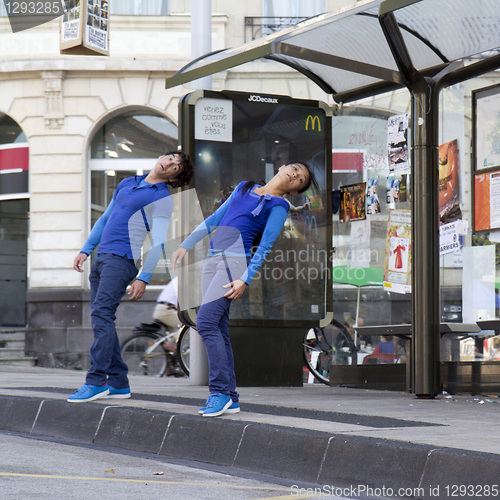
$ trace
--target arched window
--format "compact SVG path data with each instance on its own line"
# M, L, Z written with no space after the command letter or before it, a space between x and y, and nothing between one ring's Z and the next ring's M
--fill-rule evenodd
M90 150L91 190L90 194L91 212L91 227L104 212L109 204L116 188L123 179L135 175L141 175L151 170L157 158L166 152L177 150L177 126L165 117L150 114L133 112L120 115L109 120L95 135L92 141ZM162 284L166 281L165 270L165 263L162 258L157 267L162 271L152 275L151 284ZM171 223L176 224L173 219Z

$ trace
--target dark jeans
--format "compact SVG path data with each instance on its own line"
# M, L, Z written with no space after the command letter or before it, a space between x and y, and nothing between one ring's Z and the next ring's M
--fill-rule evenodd
M222 296L230 290L222 287L242 275L246 267L246 260L228 257L225 260L222 256L208 257L204 266L202 279L203 297L203 302L197 314L197 329L206 348L209 367L209 389L211 393L222 393L230 396L233 401L239 401L239 396L236 390L236 382L233 355L229 335L229 312L231 300Z
M86 383L93 385L103 385L107 382L114 388L125 388L130 385L127 377L128 369L121 357L120 346L115 325L116 311L129 283L137 276L137 269L131 259L111 254L99 254L94 262L89 279L91 286L90 302L91 306L91 320L94 338L90 353L91 366L86 377Z

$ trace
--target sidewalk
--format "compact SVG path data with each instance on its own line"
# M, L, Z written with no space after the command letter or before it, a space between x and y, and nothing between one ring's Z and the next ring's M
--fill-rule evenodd
M493 396L442 395L435 400L419 400L407 393L327 387L322 384L308 384L301 388L280 387L240 388L241 413L212 418L200 417L197 412L208 396L207 387L191 386L188 378L131 377L132 398L127 400L98 400L92 403L70 404L65 399L84 383L85 372L39 368L0 367L0 429L55 437L149 452L264 473L314 484L347 487L363 484L375 488L392 488L394 498L398 490L405 489L404 498L413 496L406 493L417 491L415 498L452 498L452 489L464 485L470 486L466 495L457 493L460 498L479 498L479 488L486 486L500 488L500 444L496 435L500 416L500 399Z

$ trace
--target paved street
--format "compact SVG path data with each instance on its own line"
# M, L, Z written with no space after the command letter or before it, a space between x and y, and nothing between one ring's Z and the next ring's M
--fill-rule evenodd
M12 435L0 432L0 488L2 500L13 499L19 500L50 499L79 500L110 499L131 500L168 498L169 500L204 499L230 500L237 499L246 500L300 498L309 498L306 485L298 484L294 486L266 482L258 479L259 474L253 474L254 478L246 478L244 473L237 476L198 468L194 463L189 466L174 464L169 461L143 453L121 453L114 451L95 450L87 446L63 444L35 437ZM321 498L331 499L340 498L322 494Z

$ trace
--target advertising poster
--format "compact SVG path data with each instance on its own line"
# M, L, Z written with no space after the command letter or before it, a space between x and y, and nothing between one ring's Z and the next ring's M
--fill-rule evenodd
M390 213L388 223L386 242L384 266L384 288L390 291L398 293L411 293L411 212L408 210L395 210Z
M409 155L407 137L409 114L403 114L390 117L388 120L388 144L389 170L394 171L403 170L409 168Z
M66 42L78 40L80 33L80 0L65 0L63 4L63 12L61 28L61 42Z
M474 230L477 231L496 229L500 229L500 172L492 172L483 174L476 174L474 178Z
M460 193L459 176L459 159L458 142L456 139L439 146L439 212L440 224L447 224L462 218L459 202Z
M108 30L109 8L109 0L87 0L87 20L85 28L85 42L88 47L99 49L103 51L108 51Z
M378 180L377 176L372 178L368 179L367 186L367 208L366 210L368 215L379 213L381 212L380 204L377 191L378 189Z
M63 14L60 18L60 50L61 54L83 55L109 55L109 0L63 0Z
M366 182L353 184L340 187L340 207L339 214L340 222L351 222L366 219Z
M195 105L195 140L206 140L222 142L232 142L233 138L233 101L229 100L206 98L200 98Z
M451 223L440 226L440 255L451 253L461 248L461 245L459 235L459 231L461 227L461 221L456 221Z

